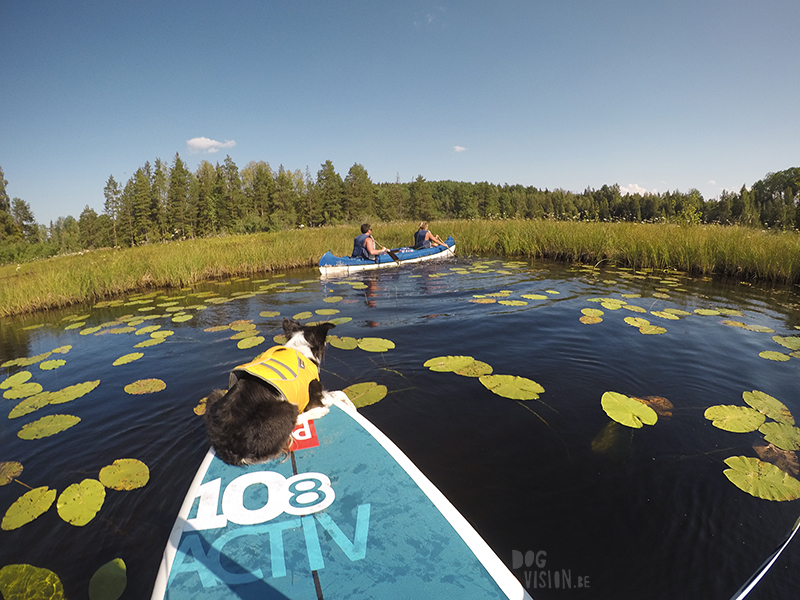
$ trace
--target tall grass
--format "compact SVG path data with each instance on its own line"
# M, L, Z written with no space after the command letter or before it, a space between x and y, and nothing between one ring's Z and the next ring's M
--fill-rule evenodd
M705 226L684 227L666 224L569 222L542 220L514 221L436 221L430 228L440 236L453 235L457 242L457 254L492 254L513 257L542 258L577 262L614 264L636 268L673 269L700 275L714 275L791 284L800 283L800 236L796 233L773 233L737 227ZM358 226L344 226L194 240L123 249L106 249L0 268L0 316L59 307L82 301L92 301L150 287L184 287L210 279L315 265L325 250L341 256L349 254ZM394 247L410 244L416 223L375 224L374 235L381 244Z

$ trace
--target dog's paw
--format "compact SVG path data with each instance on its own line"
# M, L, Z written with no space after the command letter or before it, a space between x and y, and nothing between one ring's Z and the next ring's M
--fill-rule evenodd
M320 418L328 414L329 410L328 405L325 406L317 407L308 410L304 412L299 417L304 420L312 420Z

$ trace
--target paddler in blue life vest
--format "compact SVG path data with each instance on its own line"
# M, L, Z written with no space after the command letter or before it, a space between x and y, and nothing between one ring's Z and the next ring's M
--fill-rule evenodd
M372 231L369 223L361 224L361 234L354 239L354 248L351 256L354 258L362 258L374 261L373 257L387 253L389 251L383 246L381 251L375 248L376 243L372 237Z
M425 221L420 222L418 230L414 234L414 250L430 248L441 245L445 245L439 237L432 234L428 229L428 223Z

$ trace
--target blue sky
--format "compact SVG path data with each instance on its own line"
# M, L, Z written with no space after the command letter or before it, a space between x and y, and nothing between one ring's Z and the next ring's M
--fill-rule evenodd
M221 163L228 153L240 168L258 159L315 174L328 159L343 177L354 163L363 164L374 182L411 181L419 174L429 180L485 181L578 191L617 182L623 189L657 191L699 189L707 200L800 163L800 1L791 0L556 0L431 2L218 0L110 2L3 0L0 11L0 160L10 196L27 200L40 224L69 214L77 218L86 205L102 212L104 184L111 174L123 185L138 168L158 157L171 163L177 151L193 171L202 159Z

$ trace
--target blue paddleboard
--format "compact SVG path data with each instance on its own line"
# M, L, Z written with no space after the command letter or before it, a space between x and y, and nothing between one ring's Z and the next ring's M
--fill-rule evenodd
M241 467L226 466L210 448L187 494L165 550L152 596L153 600L341 599L430 598L488 599L495 598L531 599L520 583L456 509L387 437L355 410L334 404L326 417L303 423L294 431L296 447L291 459Z

